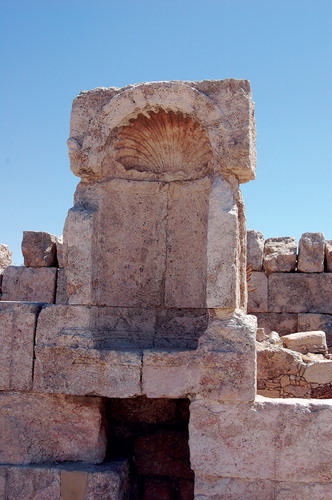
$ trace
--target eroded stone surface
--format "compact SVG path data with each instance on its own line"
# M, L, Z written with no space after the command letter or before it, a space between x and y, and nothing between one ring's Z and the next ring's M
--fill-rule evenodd
M325 243L325 255L326 271L328 272L332 272L332 240L326 240Z
M285 334L294 333L298 330L298 314L286 313L274 313L269 312L265 313L254 313L257 318L258 326L260 328L264 328L265 333L269 334L270 332L275 331L281 335Z
M270 238L265 241L263 266L266 273L268 274L276 272L291 272L295 270L297 257L297 244L295 238L291 237L281 237L279 238Z
M263 262L264 240L264 236L261 232L254 230L247 230L247 264L252 271L261 271L262 269Z
M32 388L32 380L34 349L34 339L37 316L39 312L40 306L33 304L8 303L0 302L0 370L1 374L0 383L0 390L12 391L10 390L27 391Z
M284 343L287 348L301 353L327 353L326 337L324 331L308 331L306 332L299 332L283 336L282 339Z
M10 266L5 269L3 276L1 301L20 301L46 303L54 303L55 297L55 292L57 269L48 267L41 268Z
M9 249L7 245L4 244L0 244L0 274L2 274L2 272L7 266L11 265L12 259L12 253Z
M56 256L56 247L57 237L46 232L30 231L23 231L22 252L24 259L24 265L28 267L56 267L57 263Z
M248 288L248 313L254 313L258 312L262 313L267 312L268 292L268 281L267 277L264 272L256 272L252 272Z
M0 449L0 459L1 463L18 464L40 463L44 462L81 461L95 463L100 463L104 459L106 443L103 416L103 404L100 398L75 397L70 396L21 393L0 393L0 425L3 445Z
M324 271L324 260L325 246L324 235L321 233L309 233L309 232L302 235L299 241L298 270L299 272L310 273L319 273Z
M298 331L303 331L320 330L324 331L326 335L326 339L328 347L332 348L332 315L324 314L314 314L309 313L305 314L298 314Z

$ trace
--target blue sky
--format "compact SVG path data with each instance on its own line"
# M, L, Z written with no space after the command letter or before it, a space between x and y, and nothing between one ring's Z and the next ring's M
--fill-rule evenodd
M14 262L19 265L23 262L20 249L23 230L41 230L61 235L67 211L72 205L73 194L78 180L70 171L66 143L69 133L69 118L72 101L79 92L101 86L120 86L143 81L241 78L250 79L256 108L257 132L257 179L242 186L247 212L247 228L261 230L266 238L276 236L294 236L298 239L306 231L324 232L326 239L332 239L332 0L135 0L65 0L0 0L1 128L1 188L0 205L1 215L0 242L8 244L14 252Z

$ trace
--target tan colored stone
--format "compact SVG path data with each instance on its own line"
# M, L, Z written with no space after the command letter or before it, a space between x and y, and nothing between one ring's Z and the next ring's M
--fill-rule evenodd
M75 464L65 463L60 465L0 466L0 473L4 478L2 492L0 486L0 497L9 500L51 500L101 500L126 500L128 493L128 465L124 460L115 462L109 462L105 465L97 465Z
M20 301L46 303L54 303L57 269L55 268L28 268L22 267L10 266L5 269L3 276L1 301Z
M327 273L316 274L286 273L275 273L269 276L268 287L269 291L268 306L268 310L272 312L305 313L303 312L318 313L332 313L332 275Z
M0 245L0 274L2 274L2 272L7 266L11 265L12 259L12 253L9 249L7 245L1 244Z
M284 387L284 393L286 397L303 398L310 398L311 396L311 390L309 384L306 385L308 386L298 386L290 385L286 387Z
M251 273L251 276L248 293L248 313L250 314L258 312L262 313L267 312L268 289L267 285L268 281L266 276L264 272L255 272L255 271Z
M322 360L308 365L305 371L303 376L309 383L328 384L332 383L332 360Z
M303 233L299 241L298 270L299 272L308 273L319 273L324 271L324 260L325 246L324 235L321 233Z
M287 348L304 354L309 352L314 353L327 353L326 337L324 331L308 331L306 332L299 332L283 336L282 340Z
M325 240L325 268L327 272L332 272L332 240Z
M257 379L266 381L276 379L285 375L296 375L299 368L303 363L302 359L300 354L278 346L274 347L270 346L266 347L260 343L257 347Z
M268 275L275 272L290 272L295 271L297 255L297 246L296 239L292 237L281 237L277 238L270 238L265 241L264 250L263 268Z
M0 390L12 391L10 390L27 391L32 388L32 380L34 349L34 339L36 322L40 307L32 304L8 303L0 302L0 369L1 375L0 386Z
M302 331L321 330L325 332L327 345L330 348L332 348L332 315L324 314L314 314L309 313L305 314L298 314L298 331Z
M45 232L31 231L23 231L22 252L24 259L24 265L28 267L57 267L56 252L56 244L57 240L56 236Z
M280 313L273 313L270 312L266 313L254 313L257 318L258 326L260 328L264 328L265 332L268 334L273 331L277 332L281 335L296 332L298 329L297 321L298 322L298 314Z
M213 478L228 477L250 480L268 480L272 477L277 481L331 483L332 475L330 466L332 450L327 445L317 449L317 435L319 434L321 442L329 442L332 436L331 414L332 402L326 402L295 400L285 399L268 400L258 395L254 404L230 405L218 403L208 400L197 400L191 403L190 410L189 441L191 453L191 465L196 475L205 474ZM284 424L292 421L292 425Z
M94 463L99 463L104 459L106 442L103 418L103 407L101 398L74 397L70 396L21 393L0 393L0 423L3 445L0 449L0 462L10 464L22 464L63 461L82 461Z
M247 264L252 271L262 271L263 260L264 240L264 236L261 232L254 230L247 230Z

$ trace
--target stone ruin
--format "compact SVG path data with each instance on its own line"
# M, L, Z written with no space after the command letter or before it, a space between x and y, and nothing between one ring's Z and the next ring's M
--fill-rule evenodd
M294 268L280 270L280 257L274 269L268 256L289 253L290 244L279 245L274 253L258 234L247 233L254 249L247 252L244 206L238 185L255 177L255 123L249 82L229 79L220 81L150 83L82 92L73 103L69 149L72 172L81 178L65 223L63 239L44 233L25 232L22 246L26 267L8 266L11 257L5 245L0 248L3 271L0 311L1 320L0 455L0 497L7 500L105 500L141 499L320 500L332 499L331 400L312 399L313 392L302 394L302 399L290 398L296 394L273 391L273 384L301 386L300 382L311 365L331 366L324 331L297 334L300 314L320 314L311 302L303 312L303 295L285 299L285 293L272 291L274 280L284 280L284 291L292 288L287 282L302 273L296 255ZM281 331L283 340L268 326L288 323L276 314L297 314L295 331ZM290 361L282 374L268 362L272 357ZM311 285L300 279L309 303L313 294ZM257 270L250 261L259 248L262 256ZM323 272L325 285L331 297L331 274ZM287 301L299 309L286 312Z

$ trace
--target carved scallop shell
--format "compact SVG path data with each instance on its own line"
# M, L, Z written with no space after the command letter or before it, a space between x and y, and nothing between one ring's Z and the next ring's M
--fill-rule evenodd
M120 162L127 170L132 169L157 173L170 173L183 172L190 176L204 175L212 155L211 146L205 131L198 122L180 112L160 110L156 112L150 111L147 116L141 113L126 126L122 127L119 133L117 142L115 146L117 150L116 160Z

